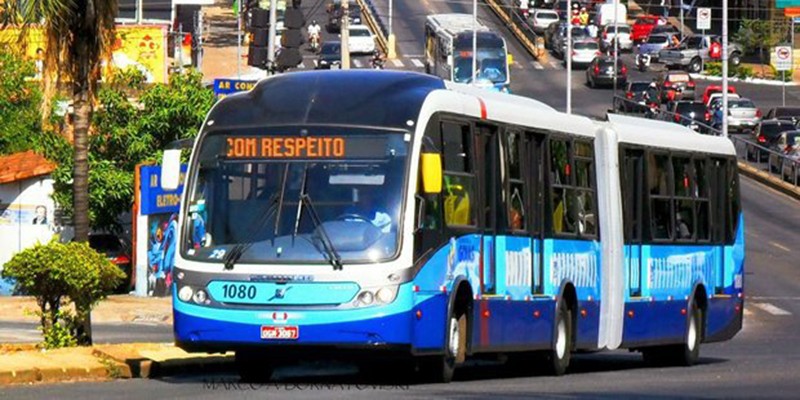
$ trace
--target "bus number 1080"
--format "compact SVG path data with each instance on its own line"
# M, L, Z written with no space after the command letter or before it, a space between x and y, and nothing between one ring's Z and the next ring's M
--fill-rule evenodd
M224 298L235 299L251 299L251 300L256 298L257 290L254 285L237 284L226 284L222 286L223 294Z

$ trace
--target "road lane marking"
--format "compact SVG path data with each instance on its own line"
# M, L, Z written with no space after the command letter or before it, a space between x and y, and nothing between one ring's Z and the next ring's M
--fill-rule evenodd
M394 59L392 60L391 60L395 67L400 67L400 68L404 67L404 66L403 62L399 59Z
M784 316L787 315L791 315L791 313L776 306L770 303L753 303L753 305L773 315L779 316L780 315Z
M752 316L753 314L753 313L750 309L746 307L743 312L743 315L746 316Z
M414 66L420 68L424 67L424 65L419 59L413 58L412 57L411 61Z
M800 296L747 296L748 301L749 300L767 300L765 301L773 300L796 301L800 301Z
M773 246L787 252L791 252L792 251L788 248L776 242L774 242L770 241L769 243Z
M559 65L558 63L554 61L550 61L549 63L551 67L555 69L559 69Z
M353 63L356 68L362 68L363 65L359 59L353 59Z
M545 68L537 61L532 61L531 63L535 69L539 70L543 70Z
M305 69L306 67L304 63L305 62L300 62L302 63L298 64L297 68L300 69Z

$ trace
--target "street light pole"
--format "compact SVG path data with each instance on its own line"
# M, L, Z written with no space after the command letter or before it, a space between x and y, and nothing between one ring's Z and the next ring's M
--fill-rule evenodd
M614 64L613 73L614 71L613 80L613 94L612 99L615 99L617 95L617 83L618 67L619 39L618 41L619 36L618 17L618 10L619 0L615 0L614 5L614 34L613 38L614 46Z
M473 0L473 30L472 53L472 75L471 84L475 85L477 77L477 0Z
M342 0L341 4L342 12L340 25L341 37L341 68L345 70L350 70L350 61L349 38L349 0Z
M722 0L722 70L722 135L726 137L728 136L728 66L728 0Z
M236 13L237 21L237 79L241 79L241 69L242 47L242 29L241 6L242 8L241 0L236 0L238 1Z
M393 59L396 58L396 40L395 36L393 32L393 0L389 0L389 21L387 43L387 58Z
M276 30L277 20L277 0L270 0L269 20L268 43L267 55L268 61L268 74L271 74L275 65Z
M565 56L567 64L566 67L566 113L571 115L571 104L572 100L571 96L572 82L571 76L572 62L571 58L572 44L572 25L571 16L572 0L567 0L566 8L567 8L565 17L567 26L567 48Z

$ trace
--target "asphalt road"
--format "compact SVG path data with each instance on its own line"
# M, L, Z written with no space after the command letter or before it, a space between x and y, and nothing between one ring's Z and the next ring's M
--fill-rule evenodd
M92 323L94 343L119 343L142 342L173 342L172 326L161 323L138 323ZM0 343L36 343L41 341L41 334L36 323L0 321Z
M747 257L745 284L747 297L744 329L731 341L703 346L699 365L689 368L654 368L645 365L638 354L621 351L576 355L567 376L557 378L544 376L522 377L495 364L470 366L458 371L454 383L442 385L381 385L357 374L355 368L331 363L324 363L286 368L278 371L275 382L262 385L240 384L233 373L179 376L156 380L138 380L0 388L0 398L30 399L49 398L171 398L216 399L220 396L257 399L272 398L460 398L464 399L499 398L649 398L797 398L800 386L800 320L800 265L797 261L800 255L800 203L742 176L742 199L745 216ZM401 54L400 64L389 64L388 68L422 69L410 60L421 57L423 17L432 12L470 12L470 1L394 0L395 30ZM512 73L514 93L536 98L559 109L565 109L565 71L552 64L536 61L519 51L518 45L511 45L517 64ZM574 71L573 112L600 118L611 105L611 89L590 89L584 85L583 71ZM764 109L781 103L780 88L736 83L737 89ZM792 87L787 93L787 101L800 102L800 90ZM482 8L482 17L493 21L493 16ZM381 9L389 0L375 0ZM639 79L639 71L632 71L632 79ZM708 83L699 81L699 91ZM651 72L640 77L649 80Z

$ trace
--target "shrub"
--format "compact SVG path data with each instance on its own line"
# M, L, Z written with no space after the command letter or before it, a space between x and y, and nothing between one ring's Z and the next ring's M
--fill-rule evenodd
M44 347L58 347L78 343L91 345L90 315L91 309L101 300L108 296L124 277L123 272L103 256L84 243L61 244L54 240L44 246L40 244L17 253L4 267L1 277L14 279L16 283L15 293L35 296L39 310L35 313L39 316L44 339ZM75 313L62 307L73 303Z

